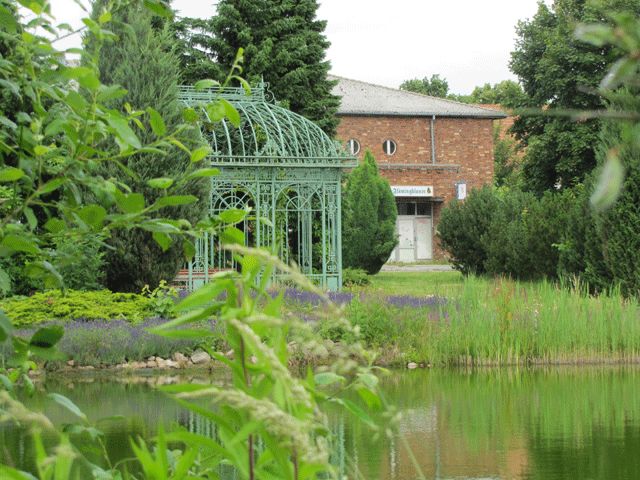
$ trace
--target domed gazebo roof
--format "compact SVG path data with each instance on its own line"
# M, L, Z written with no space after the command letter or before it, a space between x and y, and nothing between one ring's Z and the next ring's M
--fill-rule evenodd
M226 119L216 122L202 123L202 129L213 150L210 159L212 165L249 166L344 167L352 167L356 165L354 158L348 155L339 143L333 140L311 121L289 110L277 105L271 100L265 86L253 87L250 94L239 88L227 88L216 90L197 90L192 87L180 87L180 100L190 106L202 106L217 99L222 99L232 104L240 115L239 125L235 126ZM216 112L208 112L207 116Z

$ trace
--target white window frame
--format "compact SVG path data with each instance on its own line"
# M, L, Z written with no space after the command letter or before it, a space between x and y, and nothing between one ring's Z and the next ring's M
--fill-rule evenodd
M397 144L394 140L390 139L386 139L383 143L383 150L385 154L389 156L393 156L397 151Z
M354 156L359 154L361 149L361 148L360 144L358 140L354 138L353 138L347 141L347 147L350 154Z

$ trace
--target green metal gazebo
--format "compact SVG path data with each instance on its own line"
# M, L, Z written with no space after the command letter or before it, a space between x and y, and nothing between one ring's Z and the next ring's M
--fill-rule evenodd
M358 161L346 153L340 144L330 138L314 123L297 114L279 106L270 98L265 86L254 87L249 95L241 89L231 88L203 91L181 86L180 99L184 104L194 107L204 105L218 98L223 98L232 104L240 114L240 123L237 127L224 120L214 123L207 118L201 124L202 133L213 149L208 159L210 165L220 169L220 174L213 177L209 207L212 216L230 208L251 208L254 213L239 226L245 233L245 241L248 246L267 247L279 255L286 263L295 262L307 276L326 289L337 290L342 286L341 233L341 184L343 168L354 168ZM215 238L206 236L197 242L195 258L187 265L187 288L192 289L207 281L214 271L237 268L231 254L220 248Z

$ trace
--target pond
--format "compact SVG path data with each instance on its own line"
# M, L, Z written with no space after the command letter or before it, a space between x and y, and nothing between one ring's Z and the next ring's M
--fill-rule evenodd
M370 430L333 410L329 416L335 442L332 462L352 478L391 480L408 480L419 478L405 445L410 447L426 478L437 479L637 479L640 475L640 369L617 367L564 367L539 369L433 370L397 371L382 381L386 398L403 413L398 432L403 438L374 440ZM128 435L152 436L159 424L170 425L177 422L195 431L212 434L214 426L184 411L170 399L154 389L153 384L177 379L162 377L102 378L95 376L70 379L50 379L40 385L38 394L29 401L31 407L45 411L57 424L72 420L62 409L45 398L44 392L58 392L68 396L93 420L123 414L122 419L113 419L102 424L111 458L123 458L130 455ZM0 429L1 456L3 461L30 468L31 445L26 435L15 428ZM181 378L187 382L199 379Z

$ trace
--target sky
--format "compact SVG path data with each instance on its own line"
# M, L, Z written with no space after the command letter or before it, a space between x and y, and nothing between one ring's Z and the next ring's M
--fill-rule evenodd
M475 86L515 78L508 68L510 53L514 47L516 37L515 28L518 21L532 17L535 13L538 0L319 0L318 18L328 21L325 33L331 44L326 56L332 64L331 74L396 88L405 80L438 74L447 79L452 93L469 94ZM84 13L74 0L51 0L52 12L59 22L79 26ZM214 0L173 0L173 6L181 16L208 17L215 12ZM57 47L64 48L79 45L78 35L58 42ZM79 0L83 5L88 5L88 0Z

